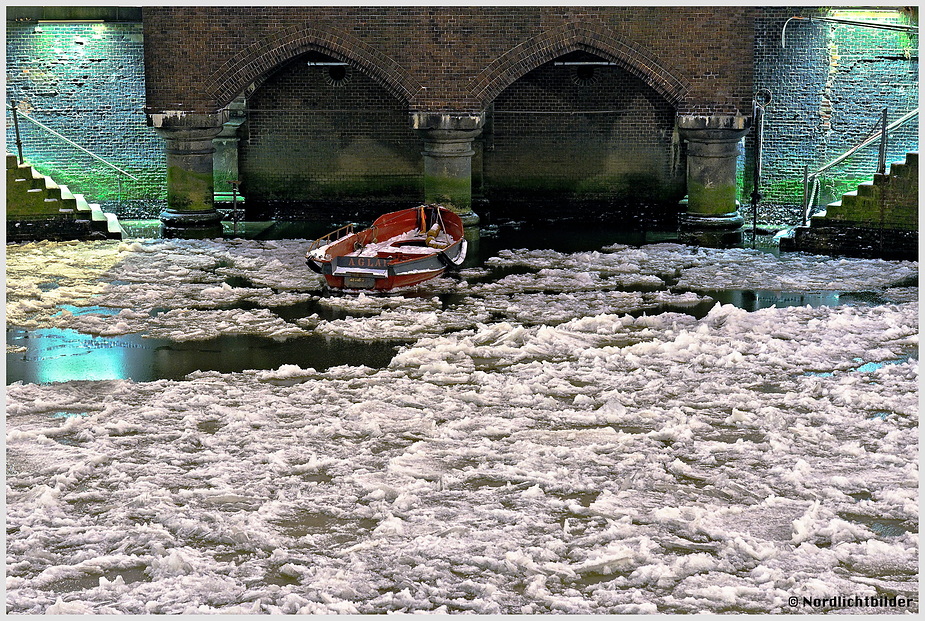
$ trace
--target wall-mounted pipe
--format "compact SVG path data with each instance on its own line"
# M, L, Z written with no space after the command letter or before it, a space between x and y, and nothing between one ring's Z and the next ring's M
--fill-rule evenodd
M771 90L762 87L753 98L753 121L755 130L754 147L754 163L753 186L751 196L753 216L752 237L752 248L756 246L756 240L758 205L761 199L760 186L762 167L763 129L765 108L772 100Z
M881 23L853 20L838 18L794 16L786 20L782 29L781 36L782 48L786 48L785 34L787 27L792 20L819 21L878 29L916 33L918 32L918 26L913 25Z

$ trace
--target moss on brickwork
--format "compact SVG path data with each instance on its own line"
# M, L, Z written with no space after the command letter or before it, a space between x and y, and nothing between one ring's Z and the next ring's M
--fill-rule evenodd
M803 196L803 179L775 179L769 181L761 186L761 193L765 202L771 202L795 204L802 204Z
M716 215L728 213L736 209L737 188L734 184L706 186L689 181L688 186L688 205L698 205L696 213L707 215Z
M421 177L391 175L345 176L329 180L320 180L309 177L280 177L274 174L250 173L246 178L247 185L241 188L248 200L263 201L291 200L296 201L331 200L342 198L408 198L412 201L419 201L423 196L423 183Z
M211 173L199 173L174 166L167 168L168 192L168 204L171 209L178 210L204 210L212 207L213 195L213 181Z
M491 194L505 196L505 203L518 195L522 200L536 202L540 204L550 201L560 201L569 197L577 199L606 199L620 201L661 202L679 200L684 193L683 186L667 184L657 176L637 173L602 176L585 179L575 179L545 176L526 176L495 179Z
M429 203L436 203L463 209L470 208L472 203L471 190L471 181L468 177L464 179L432 176L424 175L424 202Z

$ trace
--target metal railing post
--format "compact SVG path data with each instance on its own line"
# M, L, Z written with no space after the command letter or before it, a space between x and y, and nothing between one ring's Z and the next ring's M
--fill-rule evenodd
M885 108L882 110L881 131L881 138L879 155L878 170L879 174L885 174L886 170L887 141L888 129L887 122L888 110L889 109Z
M753 120L755 133L754 138L754 152L753 188L751 196L752 208L752 248L756 247L758 213L758 207L762 197L760 190L762 171L762 161L764 116L766 106L770 104L772 97L770 89L762 88L753 96Z
M806 226L808 222L809 204L809 193L808 189L809 179L809 166L804 164L803 185L803 198L802 202L803 206L803 226Z
M232 210L233 226L233 234L237 236L238 212L237 198L237 194L238 184L241 182L238 180L234 180L229 182L232 187L232 204L233 212Z
M23 149L19 126L16 101L11 100L12 102L12 113L16 139L15 142L17 147L19 162L20 165L24 164L24 160Z

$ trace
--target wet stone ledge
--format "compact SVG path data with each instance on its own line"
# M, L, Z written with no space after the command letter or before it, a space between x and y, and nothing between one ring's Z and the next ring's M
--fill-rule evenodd
M58 241L75 240L101 240L107 238L105 234L94 229L91 221L75 219L66 217L60 217L40 220L7 220L7 242L22 242L42 240Z
M814 226L796 228L793 238L781 238L780 249L784 251L799 251L822 254L839 255L860 258L879 258L887 260L918 260L918 231L911 231L845 226Z

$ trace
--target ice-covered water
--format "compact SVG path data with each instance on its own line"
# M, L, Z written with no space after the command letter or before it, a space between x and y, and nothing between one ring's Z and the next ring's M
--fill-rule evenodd
M326 296L320 278L304 266L304 242L139 240L130 242L46 243L7 246L7 322L20 331L8 357L36 355L34 334L52 330L65 338L190 346L239 338L305 349L318 340L397 348L377 364L276 364L192 372L180 378L140 380L130 369L69 380L67 364L45 380L17 381L7 387L7 611L13 613L334 613L429 612L528 613L824 612L831 608L790 607L789 597L918 596L918 314L916 264L693 248L676 244L612 245L590 252L506 251L461 273L394 296ZM759 291L750 304L717 304L718 291Z

